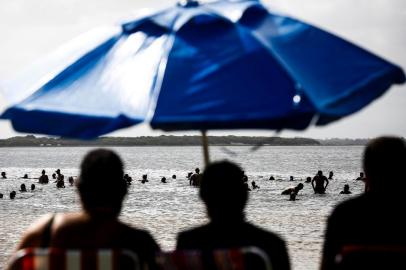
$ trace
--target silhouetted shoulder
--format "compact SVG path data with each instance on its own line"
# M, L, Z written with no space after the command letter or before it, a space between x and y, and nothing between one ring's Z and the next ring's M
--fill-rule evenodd
M245 223L233 224L229 226L217 226L213 224L209 224L182 232L178 235L177 242L177 249L212 249L231 248L253 246L260 248L268 254L275 269L290 269L287 251L285 243L280 237L273 233L260 228L252 224L243 222Z
M53 215L52 214L48 214L41 217L32 224L29 227L24 233L22 237L20 242L17 247L17 250L24 248L31 247L40 246L43 234L44 231L46 227Z

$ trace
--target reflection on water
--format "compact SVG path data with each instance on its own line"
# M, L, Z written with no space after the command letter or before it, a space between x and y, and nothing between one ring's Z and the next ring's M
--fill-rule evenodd
M230 158L218 147L210 147L213 160L230 159L242 165L250 181L254 180L261 188L250 193L250 200L246 210L247 219L262 227L276 232L287 241L293 269L318 269L320 254L326 217L337 202L350 196L337 194L347 182L354 194L362 193L362 183L353 180L359 173L362 147L263 147L255 152L249 152L249 147L239 146L231 149L239 155ZM202 155L200 147L120 147L115 149L122 157L126 166L126 171L135 180L130 188L121 217L122 220L134 226L148 229L164 250L174 249L176 234L181 230L207 221L204 207L198 197L198 189L190 187L185 175L196 167L202 168ZM81 159L90 148L77 147L73 148L0 148L0 171L6 171L9 179L0 179L0 193L5 194L5 198L0 199L0 270L4 266L22 233L34 220L45 213L54 212L77 211L80 207L78 199L73 187L57 190L52 182L47 185L36 184L37 188L34 192L19 193L13 202L7 197L10 191L19 189L21 182L29 186L37 179L20 179L26 172L29 177L39 177L42 169L46 170L49 177L58 167L66 177L77 176ZM334 171L334 179L330 183L326 195L314 195L310 184L306 184L295 201L288 201L288 197L279 195L281 191L287 187L296 185L307 176L312 176L321 168L327 175L330 170ZM148 174L149 182L144 185L139 182L143 174ZM168 180L168 184L163 184L159 181L164 175ZM298 180L292 182L288 180L291 174ZM271 175L280 180L268 181ZM173 174L178 175L176 180L170 179Z

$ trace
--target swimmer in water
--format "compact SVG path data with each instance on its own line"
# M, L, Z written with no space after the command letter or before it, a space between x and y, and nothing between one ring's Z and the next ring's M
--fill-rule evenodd
M290 176L290 181L294 181L294 177L292 176Z
M345 184L343 190L339 193L342 194L352 194L352 191L351 193L350 188L348 184Z
M253 191L254 189L258 189L261 188L257 185L256 185L255 181L252 181L251 183Z
M162 177L161 180L162 183L168 183L166 181L166 177Z
M1 192L0 194L0 199L4 198L3 197L3 194Z
M322 171L320 170L311 182L313 189L315 194L324 194L329 183L329 182L326 176L324 176Z
M270 180L275 180L274 176L271 175L269 179Z
M174 179L176 179L176 175L174 175L176 174L172 175L172 179L176 180Z
M58 179L56 185L57 188L65 188L64 181L64 175L60 174L58 177Z
M311 183L311 179L312 181L311 177L307 177L305 183Z
M142 177L141 183L144 184L147 182L149 182L147 178L147 174L144 174Z
M11 192L10 192L9 196L11 197L9 198L13 200L15 198L16 194L16 193L17 192L13 191Z
M36 187L35 188L35 184L31 184L31 191L34 191Z
M1 172L1 177L4 179L8 178L6 176L6 172L2 171L4 172Z
M301 183L299 183L296 187L292 187L287 189L283 191L282 191L281 195L289 195L293 193L295 193L297 195L299 191L303 189L304 185Z
M358 176L356 179L356 180L360 180L365 181L366 180L365 176L363 172L360 172L359 178Z
M328 180L332 180L333 179L333 175L334 175L333 171L330 171L329 173Z
M72 186L74 185L74 179L71 175L68 179L68 181L71 187Z
M42 173L40 177L39 176L39 181L37 181L41 184L47 184L49 181L48 175L44 174L46 173L45 170L42 170Z
M21 184L20 188L20 192L26 192L27 190L25 184Z

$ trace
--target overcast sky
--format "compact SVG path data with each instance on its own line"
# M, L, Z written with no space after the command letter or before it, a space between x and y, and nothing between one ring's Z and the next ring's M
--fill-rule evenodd
M142 8L156 8L175 4L177 1L160 0L0 0L0 81L12 77L29 64L78 35L95 27L112 24ZM397 64L406 70L406 0L268 0L263 2L279 9L288 14L313 24L347 39ZM318 138L340 137L345 138L363 138L389 134L406 136L406 86L390 88L384 96L356 114L322 128L313 127L301 132L283 131L280 136L302 136ZM109 134L116 136L133 136L158 135L163 133L156 131L152 131L146 124ZM209 135L231 134L242 135L273 135L273 131L231 131L229 132L209 132ZM0 120L0 139L17 135L7 121ZM6 107L4 99L0 95L0 112ZM176 135L181 133L170 133Z

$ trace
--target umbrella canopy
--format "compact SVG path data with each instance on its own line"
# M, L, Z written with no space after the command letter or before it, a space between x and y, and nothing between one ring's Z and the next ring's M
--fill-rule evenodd
M316 125L324 125L359 110L384 93L391 85L405 83L405 76L401 68L332 34L298 20L269 11L257 1L219 1L199 4L188 0L184 5L180 4L109 28L100 29L83 35L47 57L14 80L4 84L5 96L10 102L10 106L2 113L1 118L10 119L16 131L56 135L78 138L93 138L115 130L147 121L155 128L166 130L191 130L261 128L268 129L305 129L317 115Z

